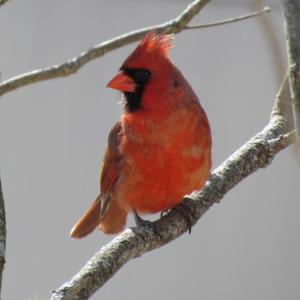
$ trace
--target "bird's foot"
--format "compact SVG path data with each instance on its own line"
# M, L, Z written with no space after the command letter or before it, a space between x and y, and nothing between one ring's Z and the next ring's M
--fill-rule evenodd
M137 210L133 210L134 218L135 222L137 226L142 226L148 228L149 228L153 231L155 235L159 236L159 237L162 241L162 237L158 229L153 222L149 221L150 220L145 220L140 217L136 211Z
M178 208L179 211L182 216L186 222L187 224L189 234L191 234L192 227L193 223L192 213L191 209L189 205L183 201Z
M134 215L134 219L137 226L139 226L152 227L153 223L151 221L145 220L140 217L136 211L137 210L133 210Z

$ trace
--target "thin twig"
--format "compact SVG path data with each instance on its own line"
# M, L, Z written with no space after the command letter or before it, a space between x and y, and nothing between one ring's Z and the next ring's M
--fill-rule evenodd
M289 96L285 92L286 84L283 84L276 101L276 113L273 113L269 124L262 132L258 134L239 149L214 171L204 188L199 192L195 192L184 199L184 203L174 209L164 217L154 223L155 229L141 227L137 227L128 229L105 246L69 281L53 292L51 300L71 300L87 299L109 280L123 265L133 258L138 257L147 252L162 246L177 238L188 230L189 226L194 225L209 208L215 203L220 201L228 191L248 176L259 169L266 167L277 153L293 142L292 137L293 133L284 135L286 121L284 117L279 114L283 101L282 97ZM186 210L188 206L190 214L190 221L187 225L186 218Z
M177 33L183 30L184 27L190 22L193 17L197 15L200 11L210 0L197 0L188 5L187 7L178 17L162 24L137 30L120 36L102 43L93 47L77 56L61 64L52 66L46 68L33 71L17 76L2 82L0 85L0 96L21 87L38 82L55 78L64 77L76 73L79 69L92 60L98 58L111 51L126 45L137 41L143 37L147 32L152 31L170 33Z
M297 143L298 153L300 157L300 41L300 4L299 0L282 0L282 3L285 21L285 31L286 37L288 58L289 70L289 77L290 89L293 111L294 119L294 123L297 135Z
M285 118L287 125L287 130L285 131L291 131L294 127L292 123L291 116L292 115L291 102L290 97L291 99L290 90L288 76L288 72L285 73L284 79L280 87L275 99L275 103L271 114L271 118L278 116L281 116Z
M230 18L228 19L210 23L195 25L186 26L184 29L187 30L194 29L198 29L211 27L223 25L241 21L244 20L259 16L260 15L271 12L271 8L270 7L266 7L262 10L257 12L252 13L242 16L234 18Z

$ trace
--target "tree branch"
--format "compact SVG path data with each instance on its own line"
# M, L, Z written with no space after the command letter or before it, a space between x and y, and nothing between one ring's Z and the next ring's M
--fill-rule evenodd
M294 129L294 125L292 117L293 113L291 103L291 99L290 88L289 84L288 73L286 73L283 81L281 85L278 93L276 96L275 102L271 115L271 119L277 119L278 121L280 120L285 124L281 124L282 128L285 128L284 132L288 132L293 130Z
M244 20L262 15L263 14L272 12L270 7L265 7L263 10L245 15L234 18L230 18L225 20L221 20L221 21L204 24L197 25L193 25L187 26L184 28L185 30L194 29L198 29L211 27L223 25L241 21Z
M294 119L294 123L297 135L297 139L298 153L300 156L300 4L299 0L282 0L282 3L285 21L285 31L286 37L288 58L289 72L289 79L291 96L293 111Z
M2 82L0 85L0 96L24 86L46 80L69 76L76 73L79 69L89 62L104 55L109 52L139 40L149 31L155 31L159 33L177 33L185 30L210 27L225 24L242 20L262 14L270 11L270 8L266 7L263 11L253 13L248 15L213 23L190 26L187 25L200 11L210 0L198 0L193 2L176 18L162 24L137 30L120 36L97 45L82 53L80 55L60 64L22 74Z
M0 290L1 292L2 282L2 278L5 261L6 243L6 218L5 211L4 200L2 190L1 179L0 181Z
M283 84L276 99L276 110L274 109L270 122L264 130L251 139L243 146L232 155L213 172L203 189L193 193L185 198L182 204L173 209L164 217L153 223L155 229L140 227L136 227L128 229L102 248L71 280L67 282L52 294L51 300L71 300L87 299L104 284L126 263L131 259L138 257L147 252L162 246L177 238L188 230L189 225L193 226L210 207L221 200L225 194L242 180L259 169L266 167L277 153L289 145L293 140L293 133L285 134L287 120L279 112L284 111L281 107L286 100L282 98L288 96L286 92L286 84ZM188 209L191 224L187 224L186 219Z
M111 51L121 47L139 40L149 31L155 31L159 33L163 32L168 33L177 33L183 30L187 24L191 21L210 0L197 0L188 5L187 7L178 17L162 24L137 30L120 36L95 46L75 57L61 64L30 72L17 76L2 82L0 85L0 96L6 93L27 85L45 80L68 76L75 73L83 66L92 60L100 57Z

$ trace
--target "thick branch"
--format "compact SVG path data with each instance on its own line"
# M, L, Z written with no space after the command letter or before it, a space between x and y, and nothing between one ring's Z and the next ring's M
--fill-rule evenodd
M162 24L134 31L129 33L107 41L93 47L87 51L83 52L79 56L69 60L61 64L23 74L2 82L0 85L0 96L6 93L27 85L41 81L55 78L68 76L75 73L83 66L92 60L98 58L111 51L141 39L147 32L152 31L170 33L179 33L192 19L210 0L196 0L189 5L178 17Z
M160 247L175 239L187 231L190 224L194 225L207 210L215 203L220 201L226 193L242 180L259 169L267 166L272 160L275 155L291 143L293 134L284 135L286 121L279 113L283 100L284 93L286 85L283 85L281 92L277 97L276 105L278 110L273 113L270 123L264 130L249 141L232 155L222 164L213 173L203 189L186 197L182 204L174 209L164 217L154 223L154 230L150 228L140 227L130 228L101 249L73 278L53 293L51 300L87 299L118 271L121 267L131 259L138 257L147 252ZM188 209L191 223L187 224L186 219Z
M282 0L282 4L284 13L285 23L285 31L287 42L288 61L289 67L289 78L291 97L293 109L294 121L295 126L297 134L297 141L299 153L300 155L300 4L299 0Z
M6 224L5 209L3 196L2 189L1 180L0 182L0 290L1 292L2 282L2 277L5 261L6 241Z

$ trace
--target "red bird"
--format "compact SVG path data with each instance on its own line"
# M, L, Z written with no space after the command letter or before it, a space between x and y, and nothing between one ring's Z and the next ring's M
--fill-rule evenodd
M81 238L89 234L98 226L103 233L114 234L123 230L129 212L134 212L138 224L142 220L138 215L166 211L181 202L184 195L202 188L210 173L211 167L211 133L207 117L197 97L188 83L181 73L169 59L168 54L171 45L172 35L148 33L130 56L126 59L117 75L108 83L108 87L123 91L125 107L123 113L112 129L109 136L100 177L100 194L71 231L71 238Z

